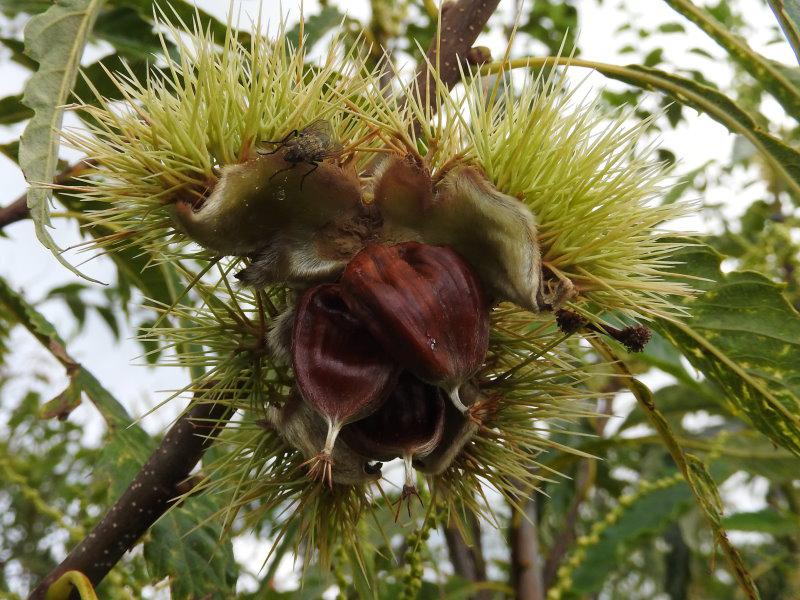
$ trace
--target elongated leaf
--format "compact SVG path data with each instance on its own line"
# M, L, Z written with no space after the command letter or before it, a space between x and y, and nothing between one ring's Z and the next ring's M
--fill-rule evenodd
M726 392L726 398L735 413L750 422L774 442L800 456L800 316L782 295L779 287L764 276L751 272L720 273L719 266L721 256L705 245L683 250L675 259L686 263L679 268L683 273L714 279L714 283L705 283L704 293L686 304L692 317L682 321L660 321L657 326L665 337L681 350L691 363Z
M692 506L692 494L685 482L677 480L669 486L640 493L629 507L625 508L618 520L601 534L597 543L585 547L585 557L578 567L572 572L572 586L565 598L585 598L600 590L611 574L626 564L625 558L639 545L659 534L679 516Z
M0 152L9 159L15 162L18 162L19 144L18 140L10 143L0 145Z
M78 71L83 50L103 0L63 0L31 19L25 29L26 54L39 63L39 68L26 84L23 101L34 113L20 141L20 165L30 186L28 193L28 203L38 239L73 273L85 277L61 255L61 251L49 233L49 193L42 185L52 181L58 166L59 133L63 114L63 106L68 102Z
M652 392L646 385L634 378L627 367L603 341L596 338L588 340L604 360L608 361L623 378L625 385L635 397L639 405L648 415L651 425L655 428L691 490L714 534L715 540L727 559L732 573L743 592L752 600L756 600L760 597L757 588L738 551L730 542L721 524L722 505L715 483L705 466L699 459L685 451L674 434L667 420L655 404Z
M0 98L0 125L8 125L22 121L31 117L33 113L32 110L23 104L21 96L16 95Z
M694 23L711 38L727 51L730 57L744 69L764 87L784 108L791 115L796 118L800 118L800 89L793 85L773 63L753 50L740 38L729 31L706 10L695 5L689 0L663 0L672 8Z
M190 497L183 505L169 511L152 529L144 545L144 555L150 574L156 578L170 577L171 598L178 600L191 600L199 598L233 598L238 574L230 540L222 541L220 524L212 519L196 529L198 523L208 518L220 508L209 496Z
M173 0L163 5L166 17L170 20L180 19L183 23L190 27L197 18L203 30L210 31L216 42L221 43L225 40L227 28L226 24L191 3L184 0ZM154 4L153 0L115 0L115 5L128 7L137 11L144 20L152 20ZM236 38L246 47L250 45L250 33L239 31Z
M324 37L327 33L340 25L345 17L344 13L334 6L325 6L319 13L308 16L303 25L303 32L305 39L305 43L311 48ZM287 42L297 46L299 40L300 26L299 24L287 33L286 38Z
M730 98L713 87L655 69L637 65L621 66L572 58L546 57L514 59L508 64L494 63L483 68L482 72L493 73L501 68L514 67L529 68L546 65L562 64L593 69L607 77L621 81L634 86L667 94L682 103L706 114L723 125L731 132L745 137L774 169L796 197L800 197L800 152L785 143L757 125L753 117L740 107Z
M10 16L14 16L19 13L37 14L46 10L52 3L50 0L0 0L0 11Z
M767 0L781 27L799 62L800 62L800 2L797 0Z
M723 525L730 530L760 532L781 535L796 535L800 530L800 521L796 515L779 512L771 509L765 509L760 511L743 513L736 513L723 518Z
M0 279L0 303L11 317L35 336L71 374L73 383L87 395L102 415L110 428L125 432L133 421L123 406L100 383L87 369L75 361L67 354L65 344L51 323L8 285L4 280Z
M160 39L154 30L154 26L151 19L146 19L137 11L129 7L121 7L101 12L96 21L93 32L94 37L107 41L114 47L117 53L129 59L139 61L152 59L154 54L160 54L162 50Z
M24 67L31 70L35 70L37 66L37 63L24 54L24 42L13 38L3 37L0 39L0 43L11 52L11 60Z

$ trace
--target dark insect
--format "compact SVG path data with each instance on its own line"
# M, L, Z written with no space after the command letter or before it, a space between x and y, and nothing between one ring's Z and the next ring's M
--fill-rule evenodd
M280 173L291 169L302 162L311 165L311 169L304 174L301 180L300 188L302 188L305 178L316 170L321 162L327 158L338 156L341 152L342 146L334 137L334 133L330 122L323 120L316 120L301 130L296 129L292 131L282 140L274 141L264 141L263 144L274 144L278 146L269 152L258 151L262 155L270 155L284 149L282 159L291 165L287 168L276 171L270 178L270 180Z

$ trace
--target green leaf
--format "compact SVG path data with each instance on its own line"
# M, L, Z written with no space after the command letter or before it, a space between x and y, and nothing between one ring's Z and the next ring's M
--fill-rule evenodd
M155 579L170 578L170 597L176 600L203 598L233 598L238 574L236 570L231 541L221 541L221 528L217 520L210 518L219 507L207 496L192 496L180 506L169 511L152 529L144 545L144 556L150 573ZM204 525L197 526L206 519Z
M697 176L703 173L712 161L708 161L681 176L665 195L662 200L662 204L672 204L678 201L691 187Z
M37 63L24 54L24 42L13 38L4 37L0 37L0 43L11 52L11 60L20 65L30 70L35 70L37 66Z
M28 193L28 203L38 239L53 253L60 262L76 275L86 277L65 259L49 232L49 193L42 185L52 181L58 167L59 131L61 125L64 105L68 102L78 71L83 50L103 0L62 0L28 22L25 31L26 54L39 63L39 67L26 84L22 101L35 112L20 140L20 165L30 186Z
M20 13L37 14L43 12L49 8L53 3L49 0L0 0L0 11L10 16L14 16Z
M711 278L713 282L692 283L705 293L685 304L692 317L681 321L659 321L657 327L666 338L682 351L691 364L724 390L734 413L746 419L774 442L800 455L800 324L800 317L781 293L780 287L762 275L751 272L720 273L719 267L721 256L707 246L701 245L682 250L674 259L684 263L678 269L685 274Z
M333 6L326 6L318 13L307 17L303 26L304 43L310 48L320 41L325 34L341 25L346 16L339 9ZM299 24L286 33L286 38L287 42L297 45L299 41L300 31Z
M162 53L161 39L154 31L152 20L143 18L139 12L129 7L121 7L102 12L98 17L92 35L111 44L120 55L136 61L151 60L154 55Z
M0 152L5 156L11 160L16 163L18 161L19 145L19 141L15 141L4 144L0 144Z
M785 109L788 113L796 118L800 118L800 89L796 88L770 61L753 50L739 37L731 33L727 28L704 9L694 5L690 0L663 0L672 8L694 23L725 50L733 60L737 63L762 85Z
M759 599L759 594L752 577L748 571L736 547L731 544L721 524L721 501L714 481L701 461L694 456L685 452L666 419L655 404L652 393L648 387L633 377L629 369L602 340L596 338L587 340L610 365L621 375L626 386L636 398L639 405L648 415L651 425L655 428L695 497L714 533L715 541L723 551L731 568L731 574L735 577L740 588L752 600Z
M0 125L8 125L23 121L31 117L34 112L22 103L22 98L19 94L0 99Z
M64 343L53 326L20 295L13 290L4 280L0 279L0 305L4 306L12 319L26 328L63 365L70 375L74 384L86 394L104 418L109 428L119 430L121 435L126 432L133 421L125 409L100 383L87 369L75 361L67 354Z
M174 0L164 4L164 12L168 20L178 23L178 19L184 23L187 27L191 27L195 20L199 21L202 30L209 30L217 43L221 43L225 40L227 29L226 24L220 21L210 14L183 0ZM137 11L143 20L151 21L153 17L154 4L153 0L115 0L115 6L127 7ZM247 48L250 44L250 34L241 30L237 35L237 39Z
M800 520L797 515L789 514L769 509L765 509L760 511L731 514L723 519L723 525L729 530L759 532L780 535L794 535L800 532Z
M624 509L617 521L602 532L597 543L584 546L586 556L572 574L572 586L567 597L585 598L599 591L608 580L610 574L615 572L621 564L625 564L625 559L638 545L660 533L679 516L692 506L692 493L686 483L676 479L672 485L645 492L639 492L631 505Z
M767 0L768 3L780 25L797 59L800 63L800 1L796 0Z
M638 65L621 66L579 59L578 58L544 57L513 59L510 66L528 68L538 66L560 64L593 69L607 77L641 88L665 93L682 103L706 114L723 125L731 132L745 137L774 169L796 197L800 197L800 152L757 125L753 117L728 97L709 85L667 73L663 71ZM482 68L483 73L496 72L502 64L495 63Z

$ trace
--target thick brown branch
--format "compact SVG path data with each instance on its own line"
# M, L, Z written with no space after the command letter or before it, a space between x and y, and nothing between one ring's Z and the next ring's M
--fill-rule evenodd
M68 570L82 571L95 587L122 557L166 511L184 490L180 486L222 429L230 408L224 403L201 403L196 405L169 430L159 446L153 453L123 494L91 532L31 593L28 600L43 600L50 585Z
M499 4L499 0L459 0L455 2L447 2L442 5L440 39L438 45L439 54L437 58L437 44L436 39L426 53L429 65L436 69L438 65L438 76L447 87L453 87L460 79L459 61L469 62L475 54L470 52L472 47L478 36ZM429 66L422 62L417 78L418 89L421 97L432 109L434 97L427 91L433 88L433 84Z
M30 212L27 206L27 192L6 206L0 208L0 231L6 226L18 221L26 219L30 217ZM69 166L59 173L54 178L53 183L57 185L64 185L92 165L94 161L86 160L82 160Z
M511 552L511 584L515 592L515 597L519 600L543 600L545 596L542 578L542 570L537 521L537 509L536 498L533 494L528 501L520 499L524 504L524 512L512 508L512 517L509 529L509 541Z
M456 573L465 579L476 583L485 582L487 578L485 561L483 557L482 549L480 523L474 513L467 511L465 525L471 539L466 540L462 534L461 530L452 523L443 528L448 549L450 560ZM475 594L472 598L476 600L481 600L492 597L489 591L483 590Z
M24 195L8 205L0 208L0 230L2 230L5 226L29 217L29 212L26 201L26 196Z

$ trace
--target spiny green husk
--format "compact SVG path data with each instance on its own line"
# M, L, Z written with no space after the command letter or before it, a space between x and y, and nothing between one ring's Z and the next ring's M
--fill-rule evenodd
M307 63L303 45L287 38L284 23L273 40L255 32L248 47L238 41L231 25L222 49L215 45L212 34L195 22L188 39L182 27L163 19L166 35L177 47L177 58L170 58L165 68L153 68L146 81L139 81L130 70L107 74L125 99L122 103L111 102L86 81L95 94L95 106L82 102L76 107L86 118L86 128L64 130L65 144L86 154L94 166L79 179L82 183L63 188L63 192L107 207L91 213L91 224L112 229L113 234L95 242L103 247L131 243L163 254L171 242L186 243L184 236L175 236L168 207L180 199L198 205L212 192L224 167L253 159L264 141L283 141L293 131L322 120L329 123L337 139L347 145L341 158L363 168L381 142L373 133L374 126L351 111L338 110L344 98L353 107L366 104L360 97L378 84L376 75L366 70L358 59L358 46L344 57L340 55L338 40L334 39L319 66Z
M666 178L663 165L653 161L653 146L642 145L648 122L629 123L631 115L623 110L612 116L601 111L596 100L576 99L576 90L568 90L564 75L554 70L548 78L526 75L518 95L499 94L496 86L501 81L511 87L510 73L501 73L488 98L480 93L487 81L479 75L472 76L466 96L470 153L498 189L522 200L536 216L539 242L545 268L571 279L579 293L578 303L597 316L613 310L639 319L680 313L670 298L690 294L692 290L674 279L674 265L669 258L678 246L659 240L672 234L658 229L664 222L687 213L685 205L659 205Z

